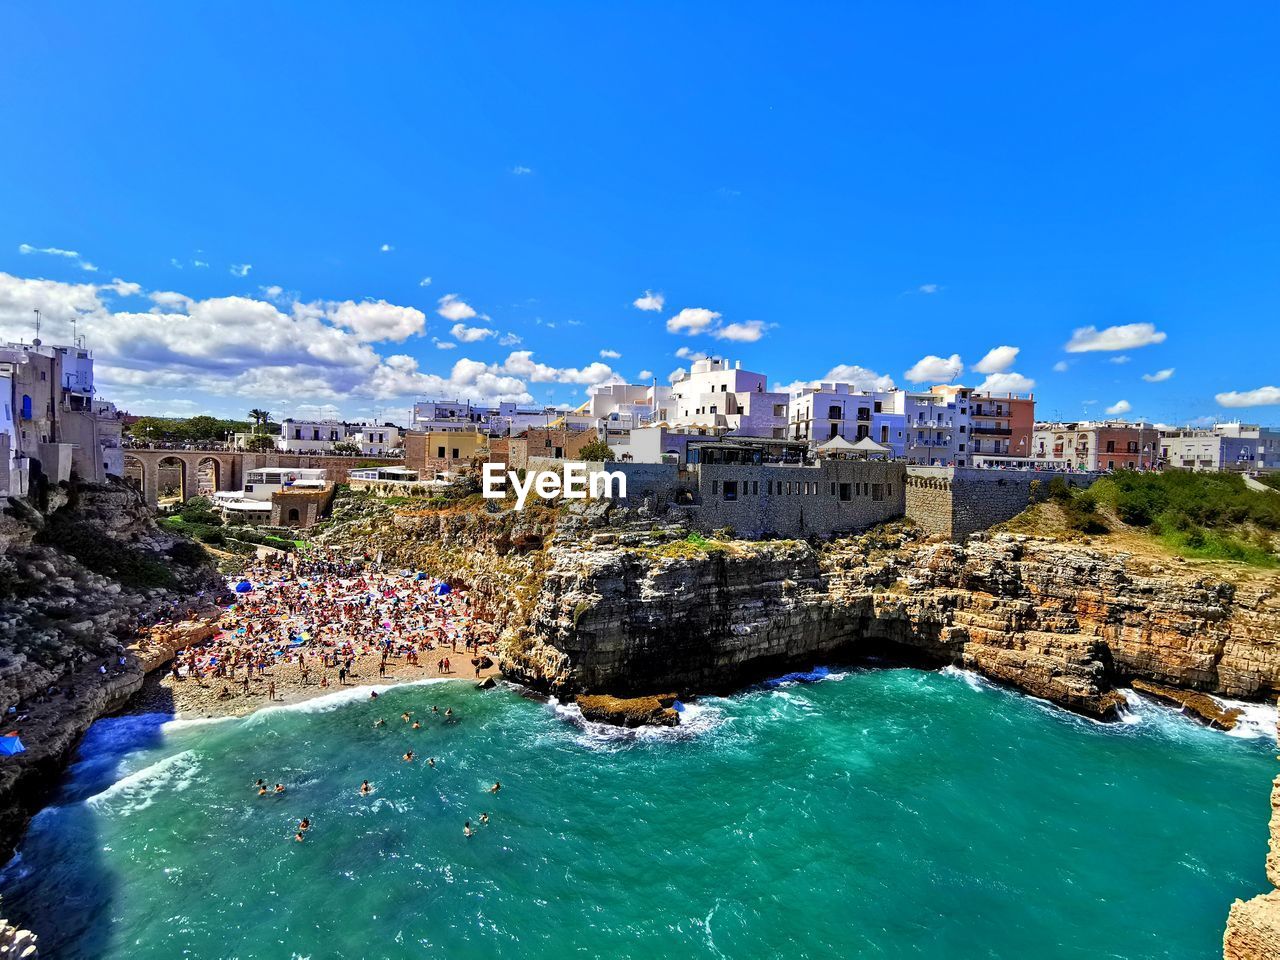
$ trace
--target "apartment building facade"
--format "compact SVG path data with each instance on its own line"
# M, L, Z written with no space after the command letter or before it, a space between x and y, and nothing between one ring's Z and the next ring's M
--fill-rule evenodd
M1161 458L1160 431L1152 423L1107 420L1103 421L1048 422L1036 424L1033 433L1033 456L1037 463L1049 468L1063 468L1087 471L1100 471L1122 469L1149 470L1158 468Z
M670 427L721 429L740 436L786 438L789 398L786 393L767 391L766 375L740 369L742 364L716 358L705 358L692 362L688 375L673 382L671 389L671 416L666 419Z
M868 437L892 449L894 458L902 458L905 453L906 417L900 391L860 392L847 383L825 382L799 389L790 396L787 438L808 441L814 448L838 436L852 442Z

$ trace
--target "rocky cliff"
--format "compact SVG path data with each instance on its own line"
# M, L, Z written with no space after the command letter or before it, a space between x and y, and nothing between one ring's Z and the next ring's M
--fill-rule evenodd
M96 485L78 483L45 490L35 502L10 498L0 516L0 710L4 711L3 732L18 730L27 752L0 759L0 856L8 858L31 814L43 803L84 730L97 718L120 708L141 685L145 670L164 655L124 649L134 641L138 626L201 603L201 593L217 591L222 583L197 547L160 530L134 490L121 482Z
M1280 576L1243 574L1232 582L1173 560L1162 563L1077 545L1005 534L972 539L966 544L920 542L909 531L881 532L816 547L804 542L731 543L693 551L627 541L611 533L560 542L551 548L539 598L526 630L509 646L503 669L525 682L561 691L651 692L672 689L695 692L729 687L796 664L887 653L964 666L1092 717L1113 718L1124 700L1114 688L1134 678L1235 697L1257 698L1280 691Z

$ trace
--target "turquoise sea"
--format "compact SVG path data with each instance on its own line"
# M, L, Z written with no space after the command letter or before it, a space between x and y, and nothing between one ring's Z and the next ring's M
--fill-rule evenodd
M62 958L552 958L933 957L982 958L1214 957L1231 899L1261 892L1275 748L1263 710L1243 737L1208 731L1161 707L1136 701L1129 722L1104 727L953 670L858 669L812 684L757 689L692 705L680 730L627 732L583 726L568 709L501 688L483 693L460 681L394 688L372 703L365 689L237 720L166 723L156 715L107 719L93 726L58 798L34 822L19 854L0 877L4 913L39 932L43 956ZM284 796L258 797L251 786L258 777L287 784ZM292 839L303 815L314 824L303 844ZM456 723L430 714L431 705L453 708ZM399 718L408 709L425 724L415 732ZM356 792L365 777L376 787L368 799Z

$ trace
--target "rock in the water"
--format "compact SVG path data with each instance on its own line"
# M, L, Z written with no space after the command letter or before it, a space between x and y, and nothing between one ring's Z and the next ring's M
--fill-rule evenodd
M584 719L627 727L647 725L676 726L679 722L679 715L672 705L678 697L673 694L658 696L646 696L630 698L621 698L605 695L583 695L576 699Z
M1164 686L1139 679L1132 681L1132 689L1165 703L1184 708L1190 715L1212 727L1224 730L1234 729L1242 712L1239 708L1225 708L1212 697L1195 691L1181 690Z

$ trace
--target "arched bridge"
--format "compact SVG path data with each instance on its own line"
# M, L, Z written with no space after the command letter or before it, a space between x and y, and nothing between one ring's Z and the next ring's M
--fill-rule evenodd
M148 506L157 507L160 493L160 475L163 467L176 470L182 499L186 500L202 492L242 489L245 474L251 470L267 467L326 469L329 481L345 482L349 470L360 464L397 464L402 461L348 457L271 453L251 453L222 450L143 448L125 448L123 454L125 476L139 487Z

